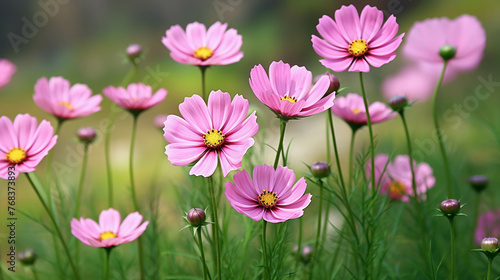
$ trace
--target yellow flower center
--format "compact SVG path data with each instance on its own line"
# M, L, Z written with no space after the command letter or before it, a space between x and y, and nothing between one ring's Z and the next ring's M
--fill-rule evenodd
M14 164L18 164L22 162L26 159L26 153L24 149L19 147L15 147L17 148L11 148L7 154L6 155L6 159L11 162L10 163Z
M266 190L262 190L264 191L259 195L259 204L268 209L273 207L276 203L278 198L276 193L274 192L270 192Z
M368 45L364 39L358 39L360 40L355 40L350 43L349 42L349 46L348 50L350 54L356 57L359 57L364 55L368 50Z
M294 97L286 96L286 95L282 97L281 96L281 101L285 101L284 100L288 101L292 103L296 103L297 101L298 100Z
M352 112L355 114L357 114L361 112L361 110L359 109L356 108L352 109Z
M406 194L406 190L405 186L400 182L398 181L394 181L390 184L389 189L389 194L390 194L392 199L398 199L402 197L402 196Z
M207 147L215 149L220 147L224 143L225 137L225 135L220 131L221 130L211 129L204 135L203 136L204 142Z
M194 51L194 57L199 59L203 61L208 59L213 56L214 51L211 49L207 47L200 47Z
M104 232L100 234L100 240L104 240L112 238L116 238L117 236L116 234L110 231L106 231L108 232Z
M74 109L72 105L68 102L64 101L60 101L57 103L66 107L70 110L73 110Z

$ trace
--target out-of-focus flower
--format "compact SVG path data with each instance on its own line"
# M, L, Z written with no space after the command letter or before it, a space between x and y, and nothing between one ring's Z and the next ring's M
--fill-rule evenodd
M236 30L232 28L226 31L227 25L216 21L207 31L205 25L197 22L188 24L185 32L179 25L175 25L166 31L166 36L162 38L162 42L170 51L170 56L176 61L180 63L202 66L219 65L225 65L234 63L240 61L244 54L240 50L242 43L242 36L238 34Z
M84 128L80 128L77 132L77 136L80 142L81 142L84 144L88 144L92 143L95 139L97 135L97 134L94 128L90 127L82 127Z
M412 177L409 158L407 155L402 155L396 156L392 162L388 162L389 158L388 154L380 154L375 157L375 181L378 188L382 194L388 194L389 198L393 200L400 200L405 202L409 202L409 197L413 196L412 181ZM432 169L427 163L419 163L413 162L414 168L417 194L421 200L426 198L425 194L428 189L434 186L435 182ZM370 177L371 166L369 162L366 169L366 174Z
M155 126L161 129L163 129L165 126L165 124L164 124L167 119L168 115L165 115L161 114L156 116L153 121Z
M15 65L13 63L6 59L0 59L0 88L4 87L6 85L10 82L12 77L15 73L17 69Z
M35 94L33 96L33 100L39 107L48 112L61 119L70 119L87 116L96 112L101 109L99 105L102 100L102 96L98 95L92 96L92 91L86 84L75 84L71 86L69 81L61 77L51 77L49 81L46 77L42 77L37 82L34 87Z
M306 245L305 245L301 247L303 248L302 249L300 253L300 260L305 264L306 264L310 262L312 256L313 250L312 246ZM293 250L296 254L298 250L298 248L297 244L293 249Z
M483 175L474 175L469 178L469 182L471 187L478 193L483 191L488 186L489 182L489 178Z
M272 110L279 116L286 119L308 116L322 112L332 107L335 96L333 93L325 96L330 86L330 81L329 77L325 75L318 80L311 88L312 80L312 73L304 67L295 66L291 67L288 63L280 62L272 62L269 68L269 78L261 64L257 65L251 70L249 82L254 93L258 99Z
M151 87L141 83L133 84L129 84L127 88L121 87L116 88L112 86L103 89L103 93L110 99L119 106L133 113L139 113L156 105L163 101L167 95L167 91L162 88L158 89L153 95Z
M406 67L394 75L387 77L382 84L382 93L388 100L395 96L405 96L412 101L421 101L429 99L432 96L434 88L437 82L439 74L431 75L420 70L416 67Z
M219 90L210 92L207 106L201 97L197 95L187 98L179 106L179 110L183 118L170 114L165 122L164 137L170 144L166 146L166 153L170 162L175 166L181 166L196 162L190 171L190 175L201 175L207 178L214 173L219 161L225 177L230 171L240 168L243 156L254 143L253 136L258 132L255 111L247 118L249 106L248 100L237 94L232 101L230 94Z
M7 116L0 117L0 178L9 179L9 171L14 171L16 179L20 172L25 173L35 171L37 166L40 162L48 153L52 149L56 143L58 135L54 135L54 130L50 122L44 120L38 125L37 119L27 114L20 114L16 116L13 123Z
M395 50L398 48L402 41L403 34L395 37L398 31L399 26L396 22L396 18L392 14L383 25L383 12L374 7L366 6L362 11L360 17L354 5L342 6L339 10L335 11L335 21L325 14L320 20L316 28L323 39L316 36L312 35L313 48L317 54L323 57L320 61L324 66L331 69L336 72L341 72L346 70L356 72L370 72L370 65L377 68L393 60L396 56Z
M335 114L352 126L358 127L367 124L366 112L363 99L360 95L354 93L350 93L343 97L337 97L336 101L331 110ZM370 115L370 119L372 124L383 122L387 120L391 119L397 116L397 113L394 112L384 104L380 102L374 102L368 107Z
M477 227L476 228L474 237L476 244L480 245L483 238L488 237L493 237L500 238L500 209L495 210L487 212L483 214L478 217Z
M463 15L453 20L446 18L437 18L427 19L421 22L416 22L409 31L403 51L406 56L420 64L429 64L429 67L435 67L434 72L438 74L443 64L443 58L440 53L443 47L453 47L455 50L455 55L448 60L447 71L454 72L470 71L476 68L482 59L486 43L486 34L481 24L476 17L468 15Z
M140 57L142 54L142 47L138 44L132 44L128 46L126 50L126 55L131 62L135 63L136 59L140 58Z
M33 249L28 249L18 253L18 258L24 266L25 265L33 265L35 262L37 257Z
M99 217L99 224L94 221L94 220L86 218L80 218L80 220L73 218L71 222L71 233L82 242L86 245L93 247L111 247L130 242L138 238L146 229L146 228L149 223L148 220L141 224L143 217L137 212L130 213L121 223L121 217L119 212L111 208L110 209L102 211Z
M225 186L225 194L231 205L236 211L245 215L256 221L263 219L268 222L275 223L283 222L290 219L294 219L302 216L304 208L308 206L311 200L311 194L304 194L307 185L305 179L302 177L294 184L296 178L294 172L286 167L278 166L276 170L271 166L261 165L255 167L253 171L253 181L246 170L239 171L233 176L234 184L228 181Z

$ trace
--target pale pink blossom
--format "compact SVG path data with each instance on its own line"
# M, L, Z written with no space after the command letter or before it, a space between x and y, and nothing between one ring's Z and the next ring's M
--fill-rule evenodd
M4 87L6 85L10 82L12 77L15 73L17 69L15 65L13 63L6 59L0 59L0 88Z
M363 98L359 95L354 93L350 93L343 97L337 97L336 101L331 110L335 114L341 118L348 123L356 126L363 125L367 124L366 110L364 105ZM375 102L370 104L368 108L370 115L370 119L372 124L383 122L393 118L398 115L383 103L379 102Z
M268 222L277 223L301 217L304 211L311 201L312 194L304 194L307 186L305 178L301 178L295 183L296 176L292 170L286 167L278 166L276 170L271 166L264 165L254 166L253 180L246 170L239 171L233 176L234 184L229 181L225 184L225 194L231 205L236 211L245 215L256 221L263 219Z
M155 106L164 100L167 95L167 91L162 88L158 89L153 95L152 91L152 87L148 86L141 83L133 83L129 84L127 88L121 87L115 88L117 87L110 86L104 89L103 88L103 93L111 100L119 106L123 108L132 112L141 112L145 110Z
M477 244L480 245L483 238L490 237L500 238L500 209L490 211L483 214L478 217L477 228L476 226L475 232L474 239Z

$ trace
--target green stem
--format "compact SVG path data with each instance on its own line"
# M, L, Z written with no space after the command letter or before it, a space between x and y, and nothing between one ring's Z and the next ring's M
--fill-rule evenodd
M88 150L89 144L87 143L85 144L84 145L84 150L82 166L77 192L76 203L74 211L73 217L78 218L79 214L80 206L81 202L81 198L83 187L85 176L88 158Z
M217 274L217 278L215 279L221 280L222 278L221 257L221 249L219 237L219 223L217 209L216 195L215 193L213 180L212 176L208 177L210 192L211 192L212 204L212 213L214 221L214 229L215 227L214 235L216 251Z
M357 129L352 128L351 141L350 140L349 159L349 182L349 186L352 190L353 186L353 181L354 177L353 170L353 161L355 137Z
M479 205L481 200L480 199L480 193L477 193L475 199L474 205L473 222L473 229L477 228L478 219L479 213ZM473 248L474 246L474 232L471 233L471 238L470 247Z
M331 160L330 142L330 134L328 133L329 127L329 117L328 115L331 115L331 111L330 110L326 110L325 113L327 116L326 129L326 161L329 165Z
M110 254L113 247L104 247L106 254L105 258L104 273L104 280L108 280L109 278L109 264Z
M36 186L35 181L39 182L32 176L35 176L30 173L25 173L37 196L42 204L42 205L47 213L53 225L58 238L62 244L67 257L69 263L74 275L75 279L79 280L80 278L75 265L74 265L72 257L60 230L55 219L53 214L46 202L42 197L41 193L38 191L43 189L42 188Z
M369 110L368 102L366 96L363 80L363 77L362 72L359 72L360 83L363 100L366 113L368 130L369 131L370 145L370 160L372 168L371 169L371 185L375 188L375 171L374 156L375 158L374 149L374 140L371 121Z
M135 185L133 169L134 155L135 139L137 128L137 124L139 113L133 114L133 122L131 140L129 155L129 167L130 183L132 199L135 211L140 212L139 206L135 190ZM143 248L142 237L138 237L138 251L139 261L140 275L141 279L144 279L145 275L143 260Z
M202 240L202 234L201 227L199 227L195 230L197 231L196 233L198 236L198 242L197 242L199 247L202 263L203 266L204 280L207 280L208 278L208 269L206 263L205 257Z
M269 277L268 257L267 254L267 250L266 233L267 221L263 220L262 233L262 241L263 259L264 279L265 280L271 279ZM302 248L298 248L299 253L300 252Z
M203 100L207 101L206 88L206 69L209 67L207 66L199 66L199 67L201 71L201 86L202 96Z
M434 92L432 105L433 109L433 118L437 136L440 147L440 151L443 159L443 164L445 168L447 192L448 198L452 197L451 177L450 170L448 160L444 143L442 137L442 133L440 129L437 114L437 99L438 91L442 82L447 66L447 62L445 61L438 81Z
M283 149L283 144L285 132L287 121L282 119L280 119L280 137L278 147L276 154L275 160L273 165L275 170L277 167L279 162L279 158L280 154Z
M46 182L49 193L50 194L51 182L51 172L52 162L54 153L54 149L53 149L48 153L47 160L46 180ZM57 123L54 131L54 135L58 135L58 138L61 130L61 129L63 122L64 124L65 119L59 118L57 118ZM51 198L51 194L49 196L49 202ZM51 203L49 203L49 206L51 206Z
M455 236L453 222L453 217L448 217L449 222L450 226L450 231L451 259L451 263L450 280L454 280L455 278Z
M297 272L297 268L299 263L301 259L302 253L302 242L303 224L303 217L299 217L298 220L299 220L299 224L298 239L296 256L295 269Z
M319 256L318 251L319 253L319 246L321 230L322 222L322 214L323 194L323 188L324 190L323 182L320 178L318 184L320 188L319 201L319 209L317 227L315 244L313 248L313 253L310 271L310 278L308 279L313 279L313 274L314 270L313 268Z
M487 280L491 280L491 275L492 265L493 257L488 257L488 267L487 276Z
M341 185L344 191L346 190L346 186L345 185L342 171L340 163L339 155L337 146L334 128L333 123L332 114L330 110L327 110L328 120L329 123L332 140L335 156L339 179L340 179Z
M39 278L38 279L38 274L34 266L35 265L28 266L32 269L31 270L33 275L33 279L35 280L38 280ZM4 279L2 278L0 277L0 279Z

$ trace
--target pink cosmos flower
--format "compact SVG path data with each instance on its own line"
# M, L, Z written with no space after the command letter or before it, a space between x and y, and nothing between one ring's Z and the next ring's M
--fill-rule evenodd
M141 224L143 217L137 212L130 213L121 223L121 215L117 210L110 208L110 209L102 211L99 217L99 224L94 221L94 220L86 218L80 218L80 220L73 218L71 222L71 233L87 246L96 247L112 247L133 241L139 237L146 229L146 228L149 223L148 220Z
M91 96L92 92L87 85L81 84L76 84L71 86L69 81L61 77L53 77L49 80L44 77L38 80L34 87L35 94L33 96L34 101L39 107L61 119L70 119L87 116L100 110L99 104L102 100L102 96L100 95Z
M257 98L277 114L282 117L287 118L305 117L322 112L328 109L332 106L335 95L331 94L325 96L330 86L330 80L327 75L323 75L311 89L312 77L312 73L304 67L295 66L291 67L288 63L280 62L272 62L269 68L269 78L261 64L257 65L251 70L249 82L252 89Z
M8 60L6 59L0 59L0 88L1 88L8 84L13 76L17 69L15 65Z
M103 89L103 93L110 99L115 103L121 107L132 112L141 112L154 106L158 104L164 100L167 95L167 91L161 87L155 94L152 94L152 88L141 83L135 84L129 84L127 88L121 87L116 88L112 86Z
M234 63L240 61L244 54L240 50L242 43L242 36L237 34L236 30L231 28L227 31L227 24L223 24L219 22L215 22L207 31L205 25L197 22L188 24L185 32L179 25L175 25L166 31L166 37L162 37L162 42L170 51L170 56L176 61L180 63L202 66L219 65L225 65Z
M443 59L440 55L440 50L444 45L449 45L455 48L456 52L455 56L448 61L447 69L456 72L472 70L477 67L482 59L486 43L486 38L485 31L476 17L468 15L463 15L453 20L446 18L438 18L428 19L421 22L416 22L410 30L403 50L405 55L418 63L426 63L436 68L435 72L439 73L443 64Z
M240 168L243 156L254 143L253 136L258 132L255 111L246 119L250 102L237 94L231 102L230 94L219 90L210 92L207 106L201 97L197 95L187 98L179 106L179 110L183 118L170 114L165 122L164 137L170 144L166 146L166 153L170 162L175 166L181 166L196 162L190 171L190 175L209 177L215 172L219 159L224 176L233 170Z
M336 101L331 110L335 114L351 125L360 126L367 124L366 112L364 104L363 99L360 95L353 93L349 93L346 97L339 96ZM370 114L370 119L372 124L382 122L394 118L398 114L394 112L384 104L380 102L375 102L368 106Z
M421 101L429 99L432 95L438 79L439 74L433 76L421 70L414 66L415 67L408 67L404 68L399 72L392 76L387 77L382 84L382 90L383 94L388 100L395 96L402 95L400 96L405 96L410 100L414 101L416 100Z
M44 120L38 125L37 119L27 114L20 114L16 116L13 123L7 116L0 117L0 178L7 179L9 176L8 172L12 170L12 166L15 171L15 178L21 172L25 173L34 171L39 163L48 153L52 149L56 143L58 136L54 134L54 130L49 121Z
M165 124L164 124L167 119L168 115L160 114L155 117L153 121L154 125L159 128L162 129L164 128Z
M320 61L324 66L331 69L336 72L341 72L347 69L352 72L370 72L370 65L377 68L393 60L396 56L395 50L401 45L403 34L395 37L399 27L394 16L390 16L383 26L383 12L374 7L366 6L362 11L360 17L354 5L342 6L339 10L335 11L335 21L328 16L324 15L319 21L317 29L323 40L316 36L312 35L313 48L317 54L323 57Z
M375 157L375 183L379 186L381 194L388 194L389 198L393 200L400 200L405 202L409 202L409 196L413 195L411 170L409 157L406 155L402 155L396 156L392 162L388 162L389 158L388 154L380 154ZM435 180L432 169L427 163L422 163L418 164L414 161L413 165L414 165L416 185L417 193L421 199L425 199L425 192L435 184ZM366 174L370 177L371 165L369 162L366 169Z
M498 210L491 211L483 214L478 217L477 227L476 228L474 237L476 244L480 245L483 238L490 237L500 238L500 209L496 209Z
M228 181L225 185L225 194L231 205L236 211L245 215L256 221L263 219L268 222L274 223L285 222L286 220L298 218L303 215L303 209L307 207L311 201L312 194L304 194L307 185L305 179L302 177L294 184L296 176L292 170L286 167L278 166L276 170L271 166L261 165L253 168L253 181L246 170L239 171L233 176L234 184Z

